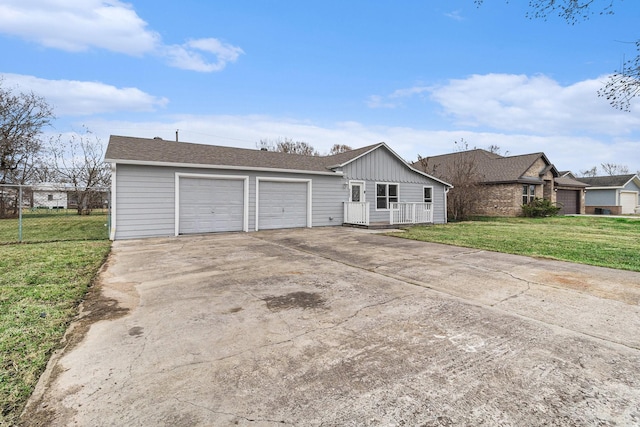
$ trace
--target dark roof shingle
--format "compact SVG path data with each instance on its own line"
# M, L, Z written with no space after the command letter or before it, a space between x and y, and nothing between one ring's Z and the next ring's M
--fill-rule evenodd
M111 135L104 159L109 162L148 163L165 163L256 168L294 170L331 173L331 167L346 163L380 145L377 144L330 156L313 156L211 145L143 138L118 136Z
M632 179L636 175L632 174L627 174L625 175L604 176L592 177L582 177L578 179L583 182L593 187L622 187Z
M537 177L523 177L524 173L541 157L551 166L543 153L534 153L522 155L505 157L482 149L476 149L442 155L429 157L425 159L427 168L425 172L445 180L452 180L451 173L456 169L456 165L460 162L474 162L478 172L483 178L481 182L490 183L515 182L525 180L537 180ZM421 170L421 161L413 163L413 166Z

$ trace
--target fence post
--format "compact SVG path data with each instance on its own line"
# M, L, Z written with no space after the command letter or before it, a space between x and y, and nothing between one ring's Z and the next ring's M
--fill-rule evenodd
M23 194L23 188L21 185L18 187L19 193L19 201L18 210L19 214L18 229L18 240L21 244L22 240L22 208L23 200L22 202Z

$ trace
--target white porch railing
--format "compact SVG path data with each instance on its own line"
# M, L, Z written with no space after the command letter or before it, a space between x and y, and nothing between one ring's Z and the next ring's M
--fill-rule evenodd
M369 225L369 202L344 202L344 223L353 224L365 225Z
M405 224L428 223L433 223L433 218L432 203L402 203L394 202L390 204L390 224Z

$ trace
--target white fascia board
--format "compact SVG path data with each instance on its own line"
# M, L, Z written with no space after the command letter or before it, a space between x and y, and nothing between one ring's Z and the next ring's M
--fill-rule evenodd
M369 150L341 164L337 164L332 166L328 166L331 168L335 168L342 167L352 162L365 156L379 148L381 146L386 146L385 142L381 142Z
M110 213L110 222L109 239L114 242L115 239L117 222L116 187L117 173L116 164L112 162L111 167L111 190Z
M104 161L108 163L147 166L177 167L186 168L216 169L227 170L253 171L266 172L288 173L305 174L332 176L342 176L344 172L327 172L303 170L282 169L274 168L252 167L221 165L184 163L166 162L143 161L129 160L106 159Z
M394 151L386 144L386 143L382 142L377 145L371 149L360 155L348 161L338 165L331 166L331 168L343 167L348 164L354 161L367 155L381 147L385 147L390 153L398 159L411 170L417 173L442 184L450 188L454 188L452 185L435 177L414 168L400 156Z
M453 188L453 185L437 178L426 173L416 169L409 165L407 165L411 170L417 173L442 184L446 187Z
M622 189L625 187L621 186L613 186L599 187L595 187L589 186L591 187L585 187L585 188L587 191L592 190L615 190Z
M627 185L633 181L637 182L636 183L636 185L640 186L640 177L638 175L634 175L631 179L624 184L623 188L627 186Z

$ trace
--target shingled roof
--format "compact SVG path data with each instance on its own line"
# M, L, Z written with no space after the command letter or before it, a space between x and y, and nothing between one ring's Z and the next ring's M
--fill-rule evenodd
M616 187L621 188L625 186L628 182L635 178L640 181L640 178L633 174L627 174L625 175L604 176L594 177L581 177L580 180L585 183L592 187Z
M477 168L479 174L483 177L482 182L495 184L497 183L526 182L539 181L539 178L522 176L539 158L543 158L546 163L554 172L554 176L557 176L557 172L553 166L542 152L522 155L505 157L482 149L471 150L436 156L428 157L422 161L426 163L426 172L445 180L451 180L450 174L455 168L455 164L464 161L473 161ZM419 161L413 164L414 167L423 170L421 162Z
M201 165L209 167L216 166L238 168L273 169L296 171L332 173L337 168L384 144L380 143L330 156L313 156L248 149L154 139L111 135L105 155L105 161L112 163L147 164Z
M561 176L554 179L556 185L566 187L580 187L584 188L589 186L589 184L585 183L582 178L579 180L574 179L567 175L565 176Z

